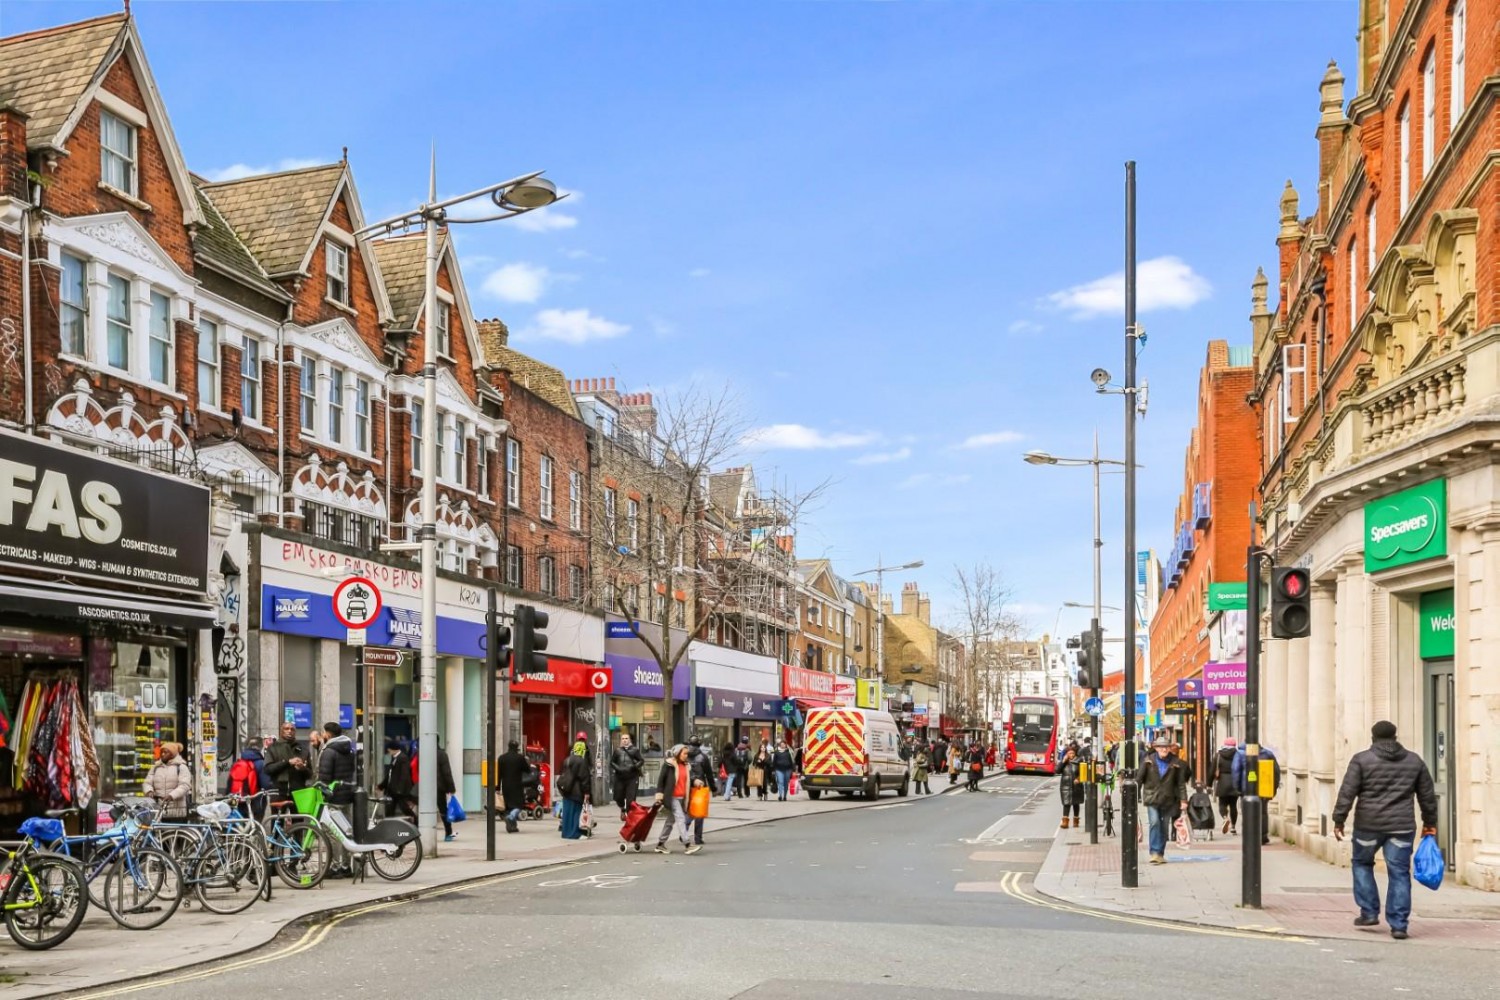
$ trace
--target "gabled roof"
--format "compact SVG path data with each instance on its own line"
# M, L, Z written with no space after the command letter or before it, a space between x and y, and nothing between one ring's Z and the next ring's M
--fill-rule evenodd
M740 498L748 479L752 493L754 488L753 473L749 467L740 467L709 475L709 498L711 504L730 520L738 520L741 515Z
M65 144L95 98L110 68L123 56L138 82L147 118L158 141L182 207L184 225L203 222L194 187L132 19L128 14L117 14L0 39L0 106L11 107L27 116L27 149L65 149Z
M274 277L295 274L302 270L304 263L345 176L346 163L326 165L263 175L206 185L205 190L267 274Z
M492 319L477 323L485 363L491 367L509 370L513 381L573 418L579 419L579 411L570 390L569 382L561 370L508 347L508 332L503 321Z
M199 260L261 293L283 301L291 299L285 291L269 280L268 275L219 211L201 185L195 185L195 193L205 222L197 228L193 239L195 255Z
M425 278L425 234L418 234L379 239L371 244L390 299L394 329L415 330L419 316L424 306Z
M12 107L28 115L27 130L29 148L52 146L78 103L108 67L106 57L116 52L129 19L127 14L116 14L0 39L0 105Z

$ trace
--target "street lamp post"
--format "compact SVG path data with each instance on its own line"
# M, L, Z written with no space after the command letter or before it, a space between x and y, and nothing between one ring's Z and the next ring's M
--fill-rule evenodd
M884 642L884 601L883 578L885 572L919 568L924 565L924 560L919 560L896 566L888 566L878 557L876 567L853 575L857 576L876 575L877 579L877 632L876 639L877 667L879 678L883 683L885 677Z
M1098 434L1096 430L1092 459L1060 458L1043 451L1032 451L1025 454L1024 459L1028 464L1063 466L1091 466L1093 475L1093 596L1091 628L1098 630L1103 611L1102 592L1101 482L1101 466L1125 466L1125 461L1100 459ZM1097 783L1091 780L1086 787L1086 814L1085 821L1091 843L1098 844L1098 804ZM1095 758L1102 756L1101 724L1099 716L1093 716L1091 724ZM1099 697L1099 688L1091 688L1091 697ZM1102 678L1102 663L1097 666L1097 672ZM1082 606L1068 601L1064 606Z
M416 209L364 227L355 234L358 238L387 234L417 226L425 226L423 412L426 423L422 444L421 522L418 536L421 556L421 653L418 727L419 739L418 823L425 853L436 854L437 800L437 701L437 534L436 530L438 442L436 310L440 227L450 224L468 224L504 219L550 205L559 199L557 188L538 171L442 201L437 200L435 149L430 164L428 200ZM482 217L455 219L447 215L450 208L487 196L500 212Z

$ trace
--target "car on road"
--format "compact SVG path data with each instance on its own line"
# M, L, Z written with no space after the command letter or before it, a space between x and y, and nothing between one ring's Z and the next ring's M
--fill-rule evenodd
M803 729L803 784L810 799L817 801L824 791L836 791L847 797L857 793L868 799L876 798L883 790L894 789L900 797L908 795L910 779L907 763L900 755L900 734L894 719L888 712L859 708L833 707L812 709L807 714Z

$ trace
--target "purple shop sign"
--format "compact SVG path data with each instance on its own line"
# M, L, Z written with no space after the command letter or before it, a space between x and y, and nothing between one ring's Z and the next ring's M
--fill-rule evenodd
M661 669L656 660L606 653L604 660L606 666L611 668L613 673L613 685L610 693L615 696L660 699L663 694L663 681ZM687 700L690 692L691 668L685 656L673 673L673 700Z
M1202 678L1186 678L1177 680L1177 691L1179 699L1192 700L1202 700L1204 696L1204 683Z
M1216 697L1244 696L1246 692L1247 678L1247 665L1242 662L1210 662L1205 663L1203 670L1203 691L1205 695Z

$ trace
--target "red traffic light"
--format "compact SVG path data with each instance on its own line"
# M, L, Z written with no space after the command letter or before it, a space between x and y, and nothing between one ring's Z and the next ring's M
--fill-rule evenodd
M1289 570L1282 575L1280 581L1282 593L1287 597L1293 599L1301 598L1307 593L1309 582L1307 573L1303 570Z

